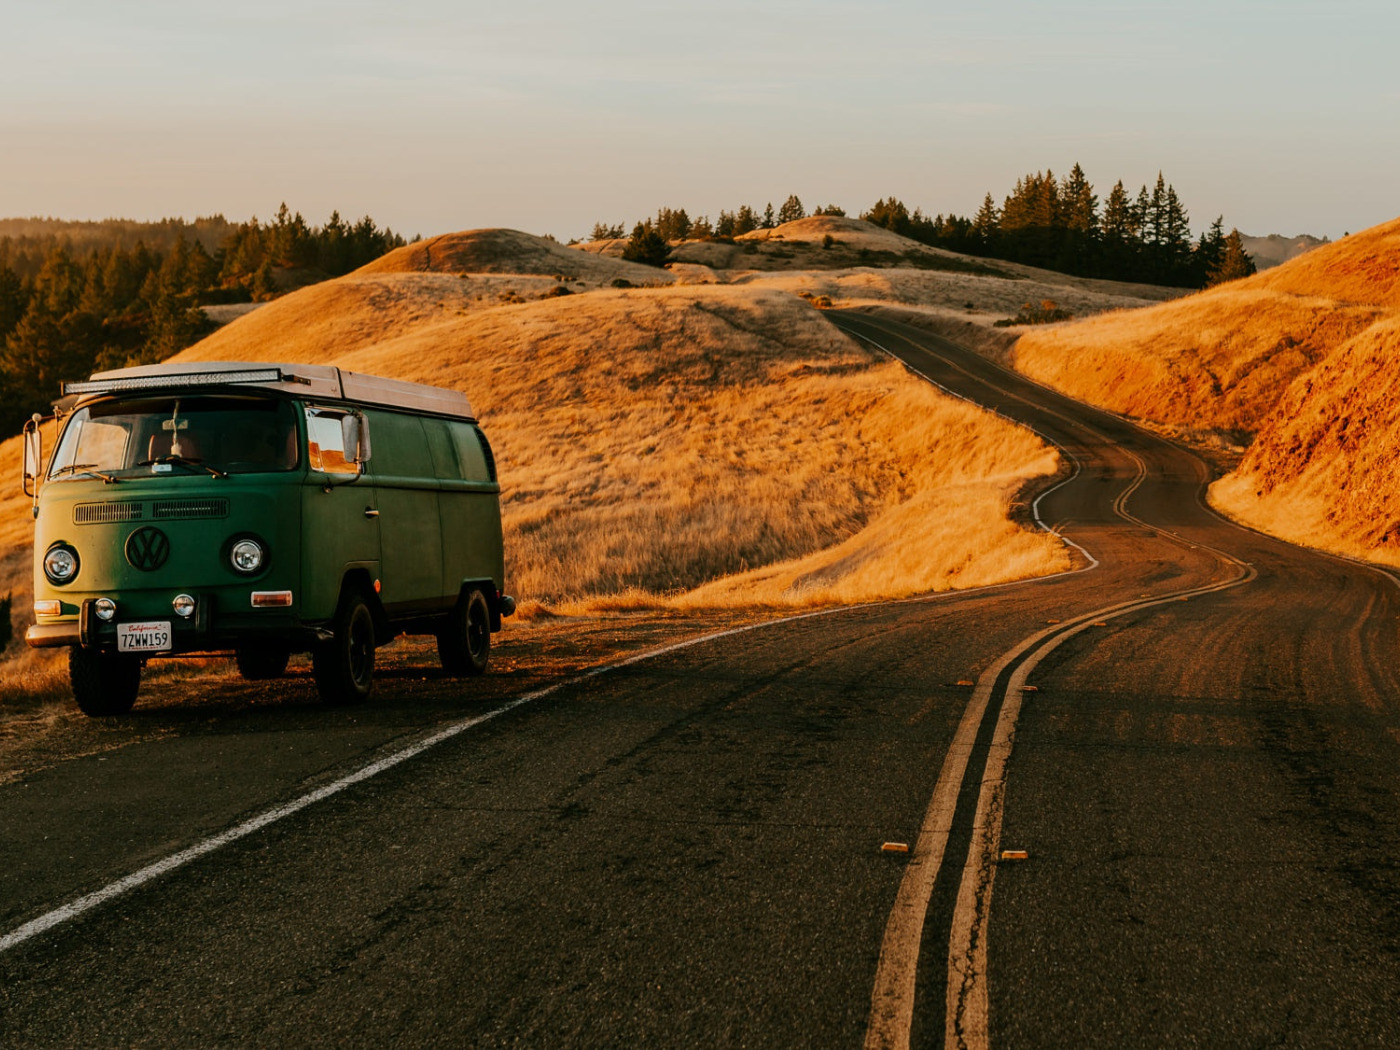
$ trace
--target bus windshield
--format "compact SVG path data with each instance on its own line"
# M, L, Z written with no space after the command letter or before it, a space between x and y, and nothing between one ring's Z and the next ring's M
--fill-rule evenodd
M116 479L163 474L234 474L293 470L299 463L295 408L290 402L276 398L237 396L167 396L135 400L117 399L84 406L69 419L49 468L49 480L99 477Z

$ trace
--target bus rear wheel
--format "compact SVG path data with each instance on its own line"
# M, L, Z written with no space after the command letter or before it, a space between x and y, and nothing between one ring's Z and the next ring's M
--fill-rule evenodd
M79 709L90 717L123 715L130 711L138 695L142 669L139 657L84 648L75 646L69 649L69 670L71 687Z
M478 588L472 588L463 597L447 618L437 637L438 650L443 669L452 675L476 676L485 673L490 653L490 611L484 593Z

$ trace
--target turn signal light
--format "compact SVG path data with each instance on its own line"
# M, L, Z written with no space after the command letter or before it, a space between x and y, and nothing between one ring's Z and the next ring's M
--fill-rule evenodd
M56 616L62 614L62 603L58 600L38 600L34 602L34 611L37 616Z
M259 591L251 592L251 606L256 608L290 607L293 603L293 593L289 590L283 591Z

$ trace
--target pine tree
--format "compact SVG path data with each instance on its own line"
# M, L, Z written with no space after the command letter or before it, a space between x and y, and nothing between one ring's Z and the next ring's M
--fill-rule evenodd
M777 217L779 224L784 224L806 218L805 210L799 198L795 195L790 195L780 208Z
M669 247L666 241L650 223L637 223L623 252L623 259L657 267L663 266L669 253Z
M1223 228L1223 216L1218 216L1207 231L1203 232L1193 254L1193 275L1196 283L1203 287L1210 285L1210 275L1220 263L1224 249L1225 235Z
M1144 210L1144 233L1147 244L1154 248L1159 248L1167 242L1167 199L1165 181L1163 175L1159 170L1158 178Z
M272 272L273 268L271 258L265 258L253 274L250 283L250 293L254 302L264 302L276 297L277 291Z
M29 293L23 280L7 266L0 269L0 347L4 340L19 322L28 305Z
M325 226L319 232L317 249L317 265L320 269L333 276L339 276L349 272L354 268L352 261L352 244L349 237L350 228L342 219L337 209L333 211Z
M655 222L649 225L655 230L662 239L667 241L684 240L690 235L691 222L684 209L661 208L658 212Z
M33 297L41 302L45 312L56 319L66 315L76 309L83 290L84 278L82 270L74 261L66 243L56 246L51 250L35 278L33 286Z
M989 191L984 197L981 207L972 221L971 234L981 253L991 254L997 244L1000 220L1001 216ZM936 223L942 230L943 224L941 215Z
M1256 272L1256 266L1253 260L1244 249L1241 235L1237 228L1232 228L1231 233L1224 238L1220 258L1217 264L1208 275L1208 286L1212 286L1251 275Z
M1044 173L1034 172L1018 180L1012 193L1004 202L999 226L1003 242L1009 244L1014 258L1038 265L1053 265L1059 257L1059 246L1062 239L1063 219L1059 188L1051 170Z
M773 229L776 225L773 205L770 201L766 206L761 223L763 229Z
M901 235L906 235L910 228L910 217L907 208L900 200L892 196L887 199L883 198L877 201L870 210L860 215L861 219Z
M1080 165L1076 163L1060 187L1060 198L1062 203L1064 225L1066 229L1086 239L1097 237L1099 227L1098 200Z
M1174 188L1168 184L1164 205L1162 250L1165 264L1165 276L1171 283L1183 285L1193 283L1191 271L1191 236L1188 215Z
M1133 204L1120 179L1114 186L1105 202L1101 227L1101 261L1096 271L1103 276L1121 280L1131 279L1136 276L1137 230Z
M749 205L742 205L735 216L733 235L737 236L754 231L759 227L759 217Z

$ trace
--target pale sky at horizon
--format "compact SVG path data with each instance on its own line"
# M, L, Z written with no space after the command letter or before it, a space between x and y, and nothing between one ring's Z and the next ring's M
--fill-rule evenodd
M689 3L634 0L493 4L405 0L394 7L357 0L249 0L237 6L163 0L2 2L0 45L0 217L43 215L75 219L271 215L282 200L317 224L334 209L351 218L365 214L407 236L500 225L566 238L586 235L595 221L629 223L667 205L698 215L799 195L807 207L836 202L854 214L890 193L928 212L973 213L988 189L999 200L1023 173L1081 163L1102 199L1118 177L1132 190L1163 172L1182 198L1198 231L1219 215L1245 232L1336 236L1400 216L1394 185L1400 169L1400 7L1375 0L1133 3L1000 1L973 6L901 0Z

